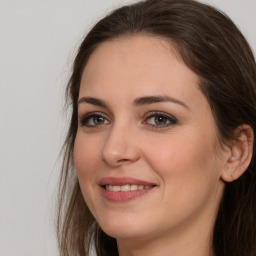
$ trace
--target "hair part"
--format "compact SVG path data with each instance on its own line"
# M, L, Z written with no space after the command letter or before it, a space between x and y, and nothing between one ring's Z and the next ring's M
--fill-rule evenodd
M71 103L72 113L69 130L65 141L63 163L59 189L58 234L60 251L62 256L78 255L83 256L88 256L90 248L93 244L98 256L118 255L116 240L103 232L91 214L83 198L74 167L73 150L78 125L77 114L77 104L82 73L90 56L99 45L107 41L120 37L142 35L161 37L170 41L185 64L200 77L200 88L210 104L216 123L221 141L232 138L234 129L242 124L249 124L256 134L256 66L253 54L246 40L236 26L225 14L210 6L191 0L146 0L138 3L122 7L112 12L96 24L90 31L81 44L74 62L72 75L66 90L67 101ZM223 198L221 202L215 225L213 236L213 250L217 256L256 256L256 187L255 152L254 150L251 163L246 172L237 180L231 183L227 183Z

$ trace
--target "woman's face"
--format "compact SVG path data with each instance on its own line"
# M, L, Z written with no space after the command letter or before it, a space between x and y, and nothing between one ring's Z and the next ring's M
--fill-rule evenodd
M91 56L83 72L79 94L78 115L79 123L74 150L74 158L81 189L86 202L92 214L106 233L118 239L152 239L158 237L178 236L187 232L205 235L212 227L224 188L224 184L220 177L225 164L225 153L218 143L216 125L208 103L199 88L199 78L180 59L171 44L163 39L144 36L130 36L106 42L100 45Z

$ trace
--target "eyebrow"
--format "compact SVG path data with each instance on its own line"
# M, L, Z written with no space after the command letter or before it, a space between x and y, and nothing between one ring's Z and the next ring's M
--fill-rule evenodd
M102 107L107 108L107 104L103 101L99 99L91 97L82 97L82 98L78 100L78 105L82 103L87 103L98 106Z
M187 104L180 100L169 96L146 96L144 97L140 97L135 99L133 103L135 106L139 106L157 103L162 102L170 102L181 105L182 106L189 110L191 110L190 109ZM87 103L101 107L108 108L108 105L102 100L97 98L91 97L83 97L78 100L78 105L82 103Z
M186 104L182 101L178 99L168 96L145 96L147 97L142 97L135 99L134 104L135 105L144 105L156 103L161 102L170 102L181 105L182 106L189 110L190 109L187 104Z

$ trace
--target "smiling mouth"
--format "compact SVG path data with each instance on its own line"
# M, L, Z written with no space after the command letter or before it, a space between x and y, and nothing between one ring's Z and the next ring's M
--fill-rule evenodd
M140 190L150 189L154 187L155 186L151 186L147 185L146 186L142 185L128 184L126 184L124 185L119 186L115 185L107 185L103 186L107 191L116 192L124 192Z
M101 179L99 183L99 185L101 188L101 193L103 197L104 198L108 201L117 203L120 202L126 202L145 195L149 193L150 191L154 191L154 189L158 185L144 180L141 180L129 177L106 177L102 179Z

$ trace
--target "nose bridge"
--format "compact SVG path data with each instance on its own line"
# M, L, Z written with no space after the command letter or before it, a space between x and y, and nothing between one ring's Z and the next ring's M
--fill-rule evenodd
M103 148L102 153L103 160L109 164L109 165L114 166L119 165L123 163L127 163L136 161L139 157L139 152L136 143L136 133L130 122L120 120L115 122L109 130L108 136L105 143Z

